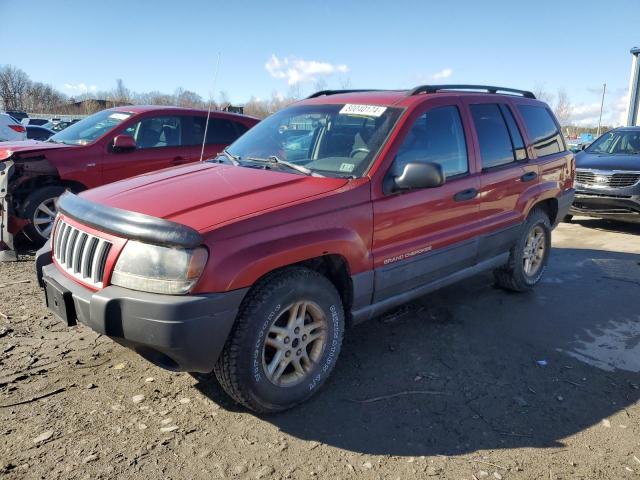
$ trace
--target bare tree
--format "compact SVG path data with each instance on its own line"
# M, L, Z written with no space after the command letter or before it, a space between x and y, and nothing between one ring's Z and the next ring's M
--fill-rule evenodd
M340 88L345 90L347 89L351 89L352 87L352 83L350 77L342 77L339 81Z
M295 83L289 87L288 94L287 92L287 97L296 99L300 99L302 96L302 92L300 83Z
M314 83L314 88L316 92L320 91L325 90L328 88L328 84L325 78L318 78Z
M129 103L131 99L131 93L128 88L126 88L122 79L118 78L116 81L116 87L114 91L112 97L115 102Z
M557 95L557 100L554 108L554 112L561 126L567 126L571 119L571 105L567 94L564 89L559 89Z
M222 111L226 108L230 105L231 105L230 99L228 94L226 91L222 90L219 94L219 107Z
M201 96L192 91L186 90L179 86L174 93L175 105L183 107L196 108L201 108L205 105Z
M534 87L533 92L536 98L550 105L552 104L554 99L554 95L546 90L545 90L544 86L540 84L536 84Z
M6 65L0 68L0 99L5 110L22 110L24 107L24 103L27 92L31 82L27 74L22 70L10 65Z

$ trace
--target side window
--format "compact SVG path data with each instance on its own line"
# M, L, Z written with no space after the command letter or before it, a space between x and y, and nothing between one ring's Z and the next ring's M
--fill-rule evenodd
M446 177L450 177L463 174L468 172L468 159L464 131L458 108L454 106L444 106L435 108L426 112L416 119L399 150L393 165L394 170L399 174L407 163L420 161L437 163L441 165Z
M237 122L232 122L236 130L238 137L242 135L248 131L249 129L247 126L241 123Z
M225 119L210 117L208 126L206 127L207 133L207 139L206 144L232 144L240 135L235 126L236 123ZM193 145L201 145L205 129L206 116L193 116L193 130L190 143Z
M552 116L548 109L540 106L524 105L518 105L518 109L522 116L530 137L533 143L533 147L538 157L542 157L565 151L564 141Z
M161 116L146 118L141 120L128 127L123 133L132 136L135 140L138 149L143 149L169 147L182 146L182 121L181 117L175 116Z
M225 119L217 118L210 118L207 130L207 137L206 144L231 144L239 136L234 127L233 122Z
M498 104L473 104L470 108L476 131L479 143L483 169L494 167L511 163L516 160L516 149L512 141L511 135L502 112Z
M507 124L513 147L516 160L521 161L527 159L527 154L524 142L521 133L513 116L511 109L506 105L500 103L500 109Z

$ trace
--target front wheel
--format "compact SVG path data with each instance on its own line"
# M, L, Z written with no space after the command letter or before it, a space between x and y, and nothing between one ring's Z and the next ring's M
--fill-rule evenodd
M32 242L37 245L42 245L49 238L57 211L56 206L56 202L59 196L65 192L65 188L57 185L53 185L38 189L27 196L22 208L22 217L31 222L25 227L25 233Z
M344 330L344 312L340 297L333 284L323 275L305 268L293 267L267 276L254 287L243 303L233 328L214 370L222 387L234 400L252 410L263 413L282 411L304 401L314 394L326 380L335 366L341 347Z
M526 221L520 238L510 253L509 262L505 266L494 271L494 275L498 286L512 291L523 292L532 289L541 279L547 264L551 247L551 228L549 219L544 210L538 208L532 211Z

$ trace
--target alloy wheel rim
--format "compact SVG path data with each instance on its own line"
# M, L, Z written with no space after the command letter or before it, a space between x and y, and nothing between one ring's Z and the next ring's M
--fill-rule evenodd
M304 300L296 302L291 305L273 322L268 331L264 342L262 358L264 372L271 383L277 386L284 387L294 386L305 380L315 368L320 361L326 343L328 322L325 313L316 303Z
M44 238L49 238L56 214L55 197L42 201L35 210L33 217L33 225L38 234Z
M539 271L543 263L546 249L546 241L544 229L539 225L537 225L529 232L524 249L523 260L523 266L525 274L531 277L536 275Z

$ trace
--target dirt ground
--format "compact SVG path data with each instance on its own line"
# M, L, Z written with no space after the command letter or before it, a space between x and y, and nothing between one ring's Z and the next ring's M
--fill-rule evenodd
M46 311L34 274L33 257L27 254L16 264L0 264L0 476L8 479L39 478L105 479L316 478L408 479L412 478L491 479L622 479L640 476L640 227L586 220L560 226L554 233L554 253L543 283L532 294L509 294L495 288L489 273L443 290L348 331L341 357L332 378L311 401L287 413L259 417L238 407L225 397L214 380L166 372L83 326L68 328Z

